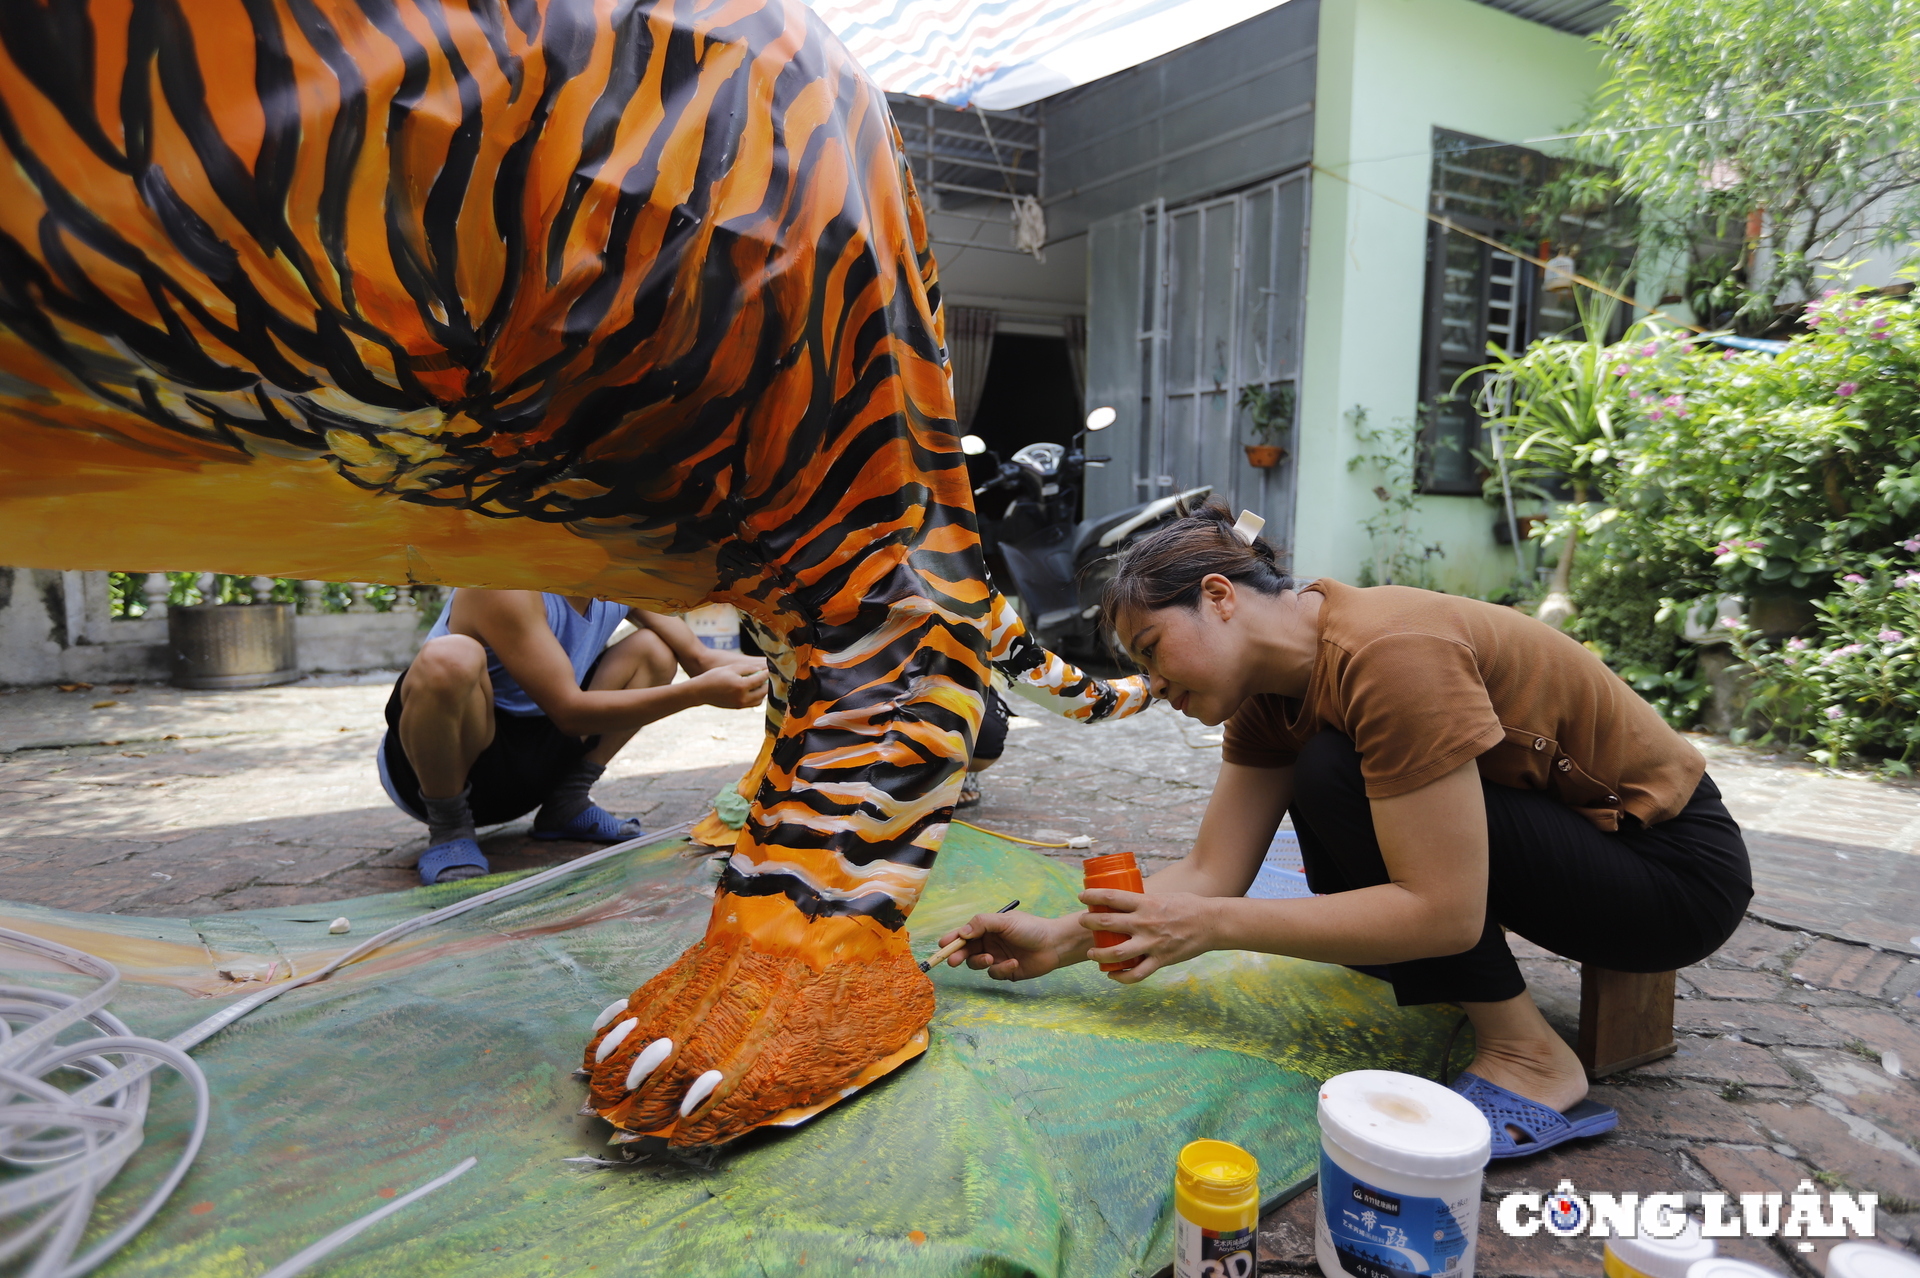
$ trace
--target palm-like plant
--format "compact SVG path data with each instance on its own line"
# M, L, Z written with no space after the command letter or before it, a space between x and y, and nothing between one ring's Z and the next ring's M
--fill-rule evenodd
M1615 310L1613 300L1582 297L1578 302L1583 339L1539 339L1517 355L1489 345L1490 361L1463 374L1455 388L1478 375L1481 379L1476 399L1506 470L1503 478L1547 499L1554 484L1565 482L1576 506L1583 506L1615 462L1634 409L1624 374L1627 346L1644 341L1656 330L1650 318L1637 322L1617 344L1603 340ZM1577 518L1566 522L1559 558L1537 616L1558 628L1573 614L1568 590L1578 527Z

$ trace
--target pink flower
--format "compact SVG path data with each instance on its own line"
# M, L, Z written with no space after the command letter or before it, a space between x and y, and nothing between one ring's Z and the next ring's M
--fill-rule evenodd
M1920 571L1914 571L1896 579L1894 583L1896 587L1920 587Z
M1684 402L1682 397L1677 394L1667 396L1662 402L1665 407L1680 407Z
M1657 421L1662 420L1665 414L1661 409L1654 409L1649 411L1648 415L1651 420Z
M1834 706L1826 707L1825 714L1830 721L1842 718L1844 713L1841 708Z
M1876 636L1877 640L1883 643L1897 643L1906 639L1903 633L1895 629L1887 628L1881 630Z
M1891 334L1884 332L1875 332L1868 335L1875 340L1890 340Z
M1787 646L1788 650L1799 651L1805 650L1808 646L1807 641L1802 638L1794 638L1789 640Z
M1887 317L1883 316L1874 320L1870 325L1870 329L1876 330L1886 328L1890 322Z
M1744 549L1755 550L1760 550L1765 548L1765 542L1761 540L1749 540L1743 543Z
M1805 321L1810 328L1819 326L1823 321L1821 317L1817 316L1813 316Z
M1853 395L1858 389L1857 383L1851 382L1844 382L1838 386L1836 392L1839 397L1847 397Z
M1920 538L1912 538L1899 543L1900 547L1910 552L1920 552Z
M1618 364L1611 371L1614 376L1624 376L1628 374L1630 368L1625 364Z
M1654 356L1658 352L1658 348L1657 344L1650 343L1641 349L1640 353L1641 357L1645 358Z
M1847 583L1852 584L1865 584L1866 578L1860 574L1855 573L1845 574L1842 580Z

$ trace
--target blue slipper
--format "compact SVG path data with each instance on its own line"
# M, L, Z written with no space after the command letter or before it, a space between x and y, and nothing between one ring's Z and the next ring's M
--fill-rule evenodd
M1594 1136L1613 1130L1618 1124L1617 1111L1591 1100L1583 1100L1562 1113L1495 1084L1467 1070L1450 1087L1477 1107L1487 1117L1492 1133L1491 1160L1529 1156L1575 1138ZM1507 1127L1521 1131L1522 1139L1516 1142Z
M568 840L610 843L620 842L639 837L644 832L637 818L620 819L596 805L590 805L556 829L542 829L537 821L531 832L533 838L544 840Z
M454 881L461 878L477 877L491 872L490 863L475 840L468 838L457 838L430 848L419 857L416 867L424 885L431 886L443 881ZM453 879L443 880L441 876L455 867L477 867L478 875L456 875Z

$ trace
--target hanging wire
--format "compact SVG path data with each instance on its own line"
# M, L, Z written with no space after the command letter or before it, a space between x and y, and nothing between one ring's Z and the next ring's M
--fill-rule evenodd
M1311 169L1341 182L1359 191L1411 212L1454 232L1495 248L1504 253L1543 269L1547 266L1547 260L1459 224L1444 215L1421 209L1367 186L1314 162ZM1634 308L1639 306L1637 300L1576 272L1570 276L1574 282L1599 294ZM1657 311L1654 317L1663 318L1677 327L1683 327L1697 334L1705 334L1708 330L1696 324L1684 323L1669 315Z
M1012 220L1014 224L1014 245L1020 251L1028 253L1043 264L1046 235L1044 210L1036 197L1020 193L1014 189L1009 168L1001 154L991 129L989 115L983 111L977 114L983 133L1012 202Z

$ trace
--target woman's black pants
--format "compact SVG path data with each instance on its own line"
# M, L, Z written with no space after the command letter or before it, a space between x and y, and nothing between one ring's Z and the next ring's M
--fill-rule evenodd
M1753 890L1744 840L1711 779L1705 776L1681 813L1650 828L1624 817L1619 833L1607 833L1546 793L1482 782L1488 827L1489 879L1485 924L1479 943L1463 953L1362 969L1391 981L1400 1005L1440 1002L1495 1002L1518 996L1527 986L1502 934L1502 925L1555 954L1621 972L1660 972L1695 964L1718 948L1738 926ZM1349 738L1327 729L1306 742L1296 765L1292 811L1309 887L1320 895L1389 882L1364 788L1360 757Z

